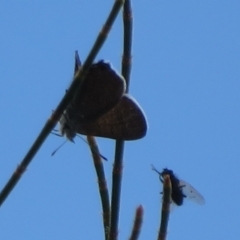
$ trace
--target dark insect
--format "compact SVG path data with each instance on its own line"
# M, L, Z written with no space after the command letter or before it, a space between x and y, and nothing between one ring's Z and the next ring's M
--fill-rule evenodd
M99 61L99 62L91 66L80 91L76 93L76 94L72 101L66 109L60 119L60 133L66 136L71 142L77 133L85 135L97 136L102 137L123 140L133 140L141 138L146 135L147 127L147 122L144 114L141 108L132 97L125 93L125 80L111 68L110 64L106 63L103 61ZM76 51L75 60L75 73L80 69L81 63L77 52Z
M158 173L159 175L160 181L163 182L163 176L165 175L169 175L172 187L172 194L171 196L172 200L176 205L180 206L182 205L185 198L187 198L201 205L203 205L205 202L204 197L193 187L188 183L184 181L179 179L174 173L172 170L165 168L164 168L162 172L160 172L155 168L152 165L152 169Z

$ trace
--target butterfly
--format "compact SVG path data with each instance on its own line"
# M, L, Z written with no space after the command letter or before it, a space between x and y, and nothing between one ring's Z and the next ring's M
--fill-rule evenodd
M145 136L147 131L147 121L142 109L133 97L125 93L126 85L124 78L113 69L110 64L103 61L103 60L91 65L89 70L79 92L77 92L68 106L65 110L60 119L60 133L72 142L76 134L90 135L121 140L134 140L139 139ZM81 68L81 64L77 51L75 57L75 73Z
M172 170L165 168L164 168L162 172L160 172L156 169L153 166L152 169L158 173L160 178L160 181L163 182L163 178L165 175L169 175L172 187L172 192L171 196L172 200L175 204L179 206L183 205L184 199L187 198L201 205L205 204L205 200L204 198L195 188L185 181L179 179Z

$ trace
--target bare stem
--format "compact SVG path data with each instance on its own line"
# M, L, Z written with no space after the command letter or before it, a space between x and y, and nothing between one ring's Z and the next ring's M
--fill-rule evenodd
M159 233L158 238L158 240L166 240L167 233L167 229L169 218L170 210L171 198L171 194L172 190L171 181L169 175L164 175L163 178L163 198L161 216L161 221Z
M109 231L110 217L110 209L109 194L107 186L107 184L105 176L104 169L101 156L100 155L97 144L94 137L92 136L87 136L87 138L92 154L95 168L98 179L98 183L100 196L102 205L103 213L103 223L104 227L105 239L107 239Z
M129 240L137 240L139 236L141 229L143 218L143 207L140 205L137 209L136 211L134 223L132 230L131 236L130 236Z
M120 206L121 185L122 177L123 161L124 145L124 141L117 140L115 147L115 158L112 176L112 189L111 212L111 224L109 236L109 240L113 240L117 239L118 233L118 225ZM124 4L123 11L123 15L124 37L123 54L122 67L122 74L126 81L127 87L127 91L128 93L131 65L131 51L132 29L132 16L130 0L126 0Z

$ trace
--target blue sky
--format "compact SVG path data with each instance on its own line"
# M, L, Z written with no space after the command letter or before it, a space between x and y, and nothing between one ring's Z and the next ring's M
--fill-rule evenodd
M136 207L141 203L144 208L144 220L140 239L156 239L160 218L160 192L162 187L156 174L151 169L151 163L160 170L165 167L173 169L179 177L189 182L204 195L206 203L203 207L186 201L183 207L175 209L170 217L168 239L236 239L240 234L240 210L239 206L240 198L240 126L240 28L239 1L208 0L194 1L133 1L134 32L133 39L133 62L131 78L130 91L145 111L149 125L147 136L142 140L125 143L124 165L119 232L119 239L125 239L129 236ZM85 59L114 1L89 0L85 1L25 1L1 1L0 6L0 82L0 106L2 113L0 130L2 137L0 148L0 183L2 188L24 156L46 121L63 96L71 81L74 61L74 51L78 50L82 61ZM82 140L76 138L76 144L68 143L52 158L51 154L65 139L50 135L14 190L1 208L0 221L1 230L0 238L5 240L20 239L103 239L101 208L97 186L97 181L88 147ZM96 60L104 59L110 61L114 67L120 71L122 51L122 19L120 15ZM114 140L98 139L100 150L109 160L104 163L109 188L111 186L111 174L114 152Z

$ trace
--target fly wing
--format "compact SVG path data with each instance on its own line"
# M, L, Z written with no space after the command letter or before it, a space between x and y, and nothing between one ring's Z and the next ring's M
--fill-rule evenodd
M180 180L179 185L181 188L182 186L182 191L185 196L189 199L193 201L198 204L203 205L205 204L205 200L203 196L192 186L188 183L186 181Z

